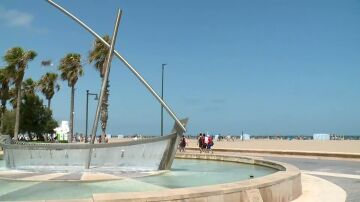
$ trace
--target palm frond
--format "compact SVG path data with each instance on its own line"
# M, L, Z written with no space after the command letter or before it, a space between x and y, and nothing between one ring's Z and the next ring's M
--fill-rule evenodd
M81 55L76 53L70 53L65 56L65 57L61 59L58 69L59 69L61 73L60 76L62 80L67 81L68 81L68 86L70 87L75 86L76 83L79 77L81 77L83 74L83 69L81 61Z

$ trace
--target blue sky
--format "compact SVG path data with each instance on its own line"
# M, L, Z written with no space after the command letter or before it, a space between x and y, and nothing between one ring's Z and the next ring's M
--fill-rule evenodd
M100 35L112 33L117 8L122 8L124 12L120 26L116 48L145 78L159 93L161 88L161 63L167 63L165 74L165 99L179 117L190 117L189 134L201 132L241 134L241 130L251 134L267 135L272 134L290 134L337 133L349 135L360 135L360 0L322 0L316 1L256 0L252 1L236 0L220 1L216 0L178 1L152 0L114 0L102 1L98 0L80 1L58 0L56 1L79 17L96 30ZM38 51L37 59L30 63L25 76L38 79L47 71L56 71L56 67L61 57L70 52L80 53L85 61L94 38L68 18L44 1L1 0L0 5L0 51L2 56L10 47L19 46ZM108 132L112 134L160 134L160 106L139 82L118 59L114 59L111 71L110 108ZM85 76L79 80L76 91L75 114L75 131L84 132L86 91L98 92L100 87L99 75L91 65L85 64ZM55 118L59 120L69 119L70 91L65 82L61 82L61 90L54 96L52 104ZM90 100L89 123L91 127L96 105L95 101ZM55 65L51 68L40 67L40 62L45 59L51 59ZM165 114L165 131L169 131L174 123L169 116Z

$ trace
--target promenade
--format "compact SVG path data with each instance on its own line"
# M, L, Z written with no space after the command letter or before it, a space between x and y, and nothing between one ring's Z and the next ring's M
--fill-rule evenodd
M228 141L214 141L214 154L228 154L235 155L254 156L265 159L279 161L291 164L299 168L304 175L311 175L328 181L342 188L346 193L346 202L356 202L360 201L360 186L359 182L360 178L360 141L352 140L339 140L325 141L303 140L256 140L240 141L242 140ZM192 139L188 143L188 150L185 152L198 153L197 141ZM337 154L340 154L346 158L337 157ZM318 201L323 201L327 198L323 198ZM347 156L356 157L351 159Z

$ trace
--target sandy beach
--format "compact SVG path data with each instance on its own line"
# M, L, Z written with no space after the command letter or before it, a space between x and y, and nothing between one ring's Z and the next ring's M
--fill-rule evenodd
M244 141L238 140L232 141L228 141L216 141L213 148L236 149L247 149L270 150L281 150L304 151L328 152L351 153L360 153L360 141L356 140L334 140L328 141L306 140L250 140ZM197 147L197 140L191 139L188 144L189 147Z
M213 149L239 149L274 150L304 151L325 152L350 153L356 153L360 154L360 140L297 140L249 140L243 141L239 140L231 141L224 140L222 141L215 141ZM197 148L197 140L191 138L188 142L188 147ZM110 142L134 141L133 139L127 138L118 139L116 138L111 138Z

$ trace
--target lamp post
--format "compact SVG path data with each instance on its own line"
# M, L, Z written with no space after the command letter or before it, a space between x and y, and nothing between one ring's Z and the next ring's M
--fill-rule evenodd
M161 94L161 98L163 101L163 96L164 80L164 68L166 64L162 64L162 85ZM161 136L163 136L163 107L161 104Z
M88 139L88 99L89 95L93 95L95 96L95 100L99 99L98 98L98 94L94 93L89 93L89 90L86 90L86 120L85 135L85 143L89 142L87 141Z

